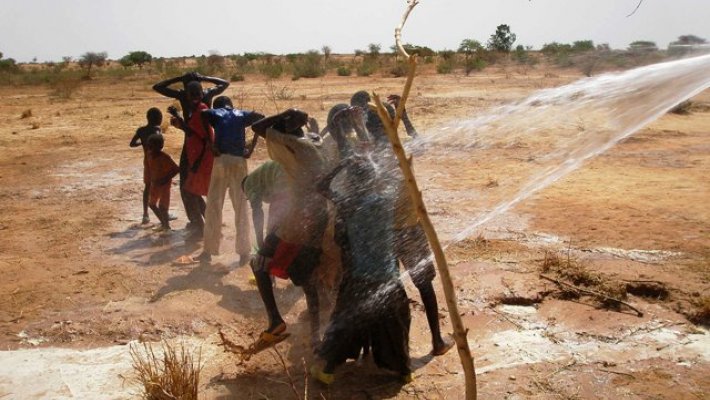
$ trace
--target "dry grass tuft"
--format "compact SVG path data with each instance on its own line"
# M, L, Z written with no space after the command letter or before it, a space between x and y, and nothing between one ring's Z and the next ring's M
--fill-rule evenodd
M499 183L497 179L490 177L489 176L487 182L485 185L486 188L491 188L500 186L499 185Z
M130 351L137 382L141 384L144 390L143 398L147 400L196 400L198 396L200 373L202 368L201 355L199 349L196 361L191 351L185 348L185 343L176 348L165 341L162 344L162 355L156 355L151 345L144 343L141 351L138 346L131 346Z
M40 124L39 122L35 121L31 123L31 129L34 130L39 129L41 125Z
M25 119L31 117L32 115L32 111L31 109L27 109L22 112L20 117L21 119Z

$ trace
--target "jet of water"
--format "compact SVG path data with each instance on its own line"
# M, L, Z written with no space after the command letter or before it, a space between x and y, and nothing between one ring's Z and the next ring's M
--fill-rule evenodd
M474 156L476 150L523 148L527 151L527 157L538 169L530 168L531 172L527 179L520 179L524 183L507 198L500 200L486 211L477 216L463 229L453 236L451 243L468 238L482 225L501 215L522 201L578 168L587 160L602 153L666 113L676 105L710 87L710 54L697 57L655 64L617 73L612 73L581 80L565 86L540 91L517 103L497 108L481 116L451 124L425 137L422 143L460 151L467 148Z

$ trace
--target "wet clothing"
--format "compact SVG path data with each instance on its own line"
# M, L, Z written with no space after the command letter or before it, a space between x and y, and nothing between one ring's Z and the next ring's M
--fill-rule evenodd
M272 233L284 217L290 207L288 186L288 182L282 167L276 162L271 160L264 163L248 175L244 181L243 188L252 208L260 207L262 203L269 203L268 220L266 225L267 233Z
M267 147L270 157L281 165L285 173L288 185L290 206L282 222L276 229L276 236L290 243L296 243L310 247L321 248L325 229L327 224L327 212L326 199L316 192L315 183L317 178L323 174L325 165L325 160L321 152L322 139L317 134L307 133L303 136L299 136L283 133L272 128L267 128L266 133Z
M191 134L187 138L185 147L189 166L187 179L185 185L185 189L194 195L205 196L208 192L213 163L213 155L211 151L208 147L208 136L211 141L214 135L212 128L206 131L202 122L202 117L200 112L209 108L204 103L200 103L194 111L190 119L187 123Z
M179 168L168 154L161 152L154 154L149 154L148 162L150 173L150 181L149 204L152 206L158 205L160 209L168 209L170 198L170 192L172 177L179 172ZM167 183L161 182L168 177L171 177Z
M336 301L336 305L325 333L323 342L318 355L330 363L340 364L351 358L356 359L362 350L370 347L377 366L407 375L411 372L408 343L411 318L407 296L400 278L394 253L392 224L393 220L391 198L375 193L344 196L331 191L340 219L337 228L336 240L341 245L343 274Z
M418 288L431 282L436 278L436 270L431 251L430 250L428 240L420 223L416 225L394 230L394 247L397 258L401 261L404 267L408 272L414 284Z
M302 286L307 283L319 261L321 254L321 249L283 241L274 234L269 234L264 240L264 247L259 250L259 254L267 258L268 262L264 267L269 274L284 279L291 279L295 286Z

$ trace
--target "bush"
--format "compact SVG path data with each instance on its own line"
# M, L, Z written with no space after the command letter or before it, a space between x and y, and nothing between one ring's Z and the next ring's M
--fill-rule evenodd
M350 76L352 73L350 67L344 66L339 66L337 69L337 75L340 76Z
M263 64L259 66L259 72L265 76L270 79L275 79L280 78L284 71L283 66L279 63L266 63L268 64Z
M395 77L402 77L407 75L408 74L408 70L407 65L403 62L400 61L395 65L391 68L389 72Z
M464 66L466 75L469 75L471 72L476 71L480 71L484 69L487 65L486 61L480 58L476 57L477 58L472 58L467 61L466 61Z
M438 74L449 74L453 72L454 64L452 60L441 60L437 65L436 69Z
M231 75L230 80L236 82L241 82L245 80L245 79L244 75L236 73Z
M365 77L369 77L370 76L375 72L376 72L378 67L376 63L374 62L369 61L365 61L357 67L357 76Z
M299 57L297 59L293 64L293 78L297 79L302 77L307 78L316 78L324 75L325 71L322 64L320 53L315 50L309 50L306 54Z

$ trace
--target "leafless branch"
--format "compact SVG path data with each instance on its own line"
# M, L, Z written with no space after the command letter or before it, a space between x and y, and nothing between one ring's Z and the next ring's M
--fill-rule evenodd
M635 14L640 7L643 2L643 0L639 0L639 2L636 7L630 14L626 16L627 18L630 17Z

